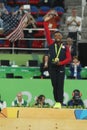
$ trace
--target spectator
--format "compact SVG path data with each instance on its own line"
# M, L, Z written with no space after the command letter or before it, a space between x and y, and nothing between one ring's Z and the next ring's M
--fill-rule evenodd
M28 9L26 11L23 5L19 9L19 10L13 13L12 13L12 20L9 20L9 21L7 20L9 22L9 26L12 20L14 21L12 22L11 26L12 26L13 32L16 33L14 31L16 29L16 27L19 27L17 25L19 25L21 20L26 12L26 18L24 19L24 27L23 28L27 28L30 25L30 23L32 23L33 27L36 27L34 26L34 22L35 22L33 16L30 13ZM30 36L30 37L33 37L31 36L31 33L29 34L29 32L27 30L24 30L24 31L22 29L23 32L21 36L23 36L24 35L25 38L28 38ZM19 44L20 43L19 40L20 38L16 38L16 40L15 40L15 47L19 47ZM26 43L28 48L31 44L32 41L30 41L29 40L28 41L26 40ZM10 39L12 39L12 40L9 41L12 41L10 45L11 48L13 46L13 39L14 39L14 37L13 38L12 37ZM16 53L18 53L18 50L16 50ZM16 36L19 36L18 34L17 35L15 34ZM16 23L16 27L15 27L15 23ZM17 24L16 21L17 21ZM6 36L9 37L9 36ZM25 33L23 34L23 33ZM8 17L8 16L7 17ZM6 17L5 18L6 18ZM13 26L14 26L14 27ZM12 35L13 36L13 35Z
M7 107L6 102L7 101L2 101L1 98L1 94L0 97L0 108L1 110Z
M14 17L16 15L19 21L25 13L23 7L23 5L21 6L20 7L17 11L13 12Z
M45 107L50 107L49 103L46 103L45 100L45 96L43 95L39 95L36 100L35 105L34 103L34 107L38 107L45 108L43 107L47 108Z
M66 39L66 45L68 46L71 53L72 58L74 56L76 56L75 48L73 44L73 39L69 37Z
M77 48L76 44L77 42L77 34L81 26L81 19L82 21L81 17L77 16L77 11L74 7L72 10L72 15L67 18L66 22L68 29L69 32L68 37L71 37L74 41L75 51Z
M0 3L0 12L1 14L5 13L8 14L8 12L4 5L4 3Z
M71 55L68 47L66 46L65 45L62 41L62 39L63 37L61 32L57 31L54 34L54 41L52 38L50 34L50 31L48 26L49 22L48 22L53 16L54 15L49 15L45 17L44 20L44 25L46 36L47 41L49 49L49 72L51 80L51 81L53 88L53 93L54 97L56 104L55 102L54 108L61 108L61 106L63 103L64 86L65 70L65 65L69 63L71 60Z
M1 12L0 14L0 28L3 28L3 21L1 17Z
M34 34L34 31L32 31L31 28L36 28L36 22L34 18L30 13L30 9L26 9L25 7L27 6L22 5L17 12L14 13L16 16L17 14L20 20L24 14L27 13L26 26L26 27L28 30L24 30L23 33L24 31L24 38L33 38ZM33 41L29 39L30 40L26 40L27 49L28 48L32 48L32 43ZM29 52L30 52L30 51L29 50ZM30 30L29 30L29 29L30 29Z
M29 104L26 103L28 102L24 100L23 97L22 93L21 92L17 94L17 98L12 102L12 106L15 107L25 107Z
M4 36L3 35L3 21L1 17L1 12L0 15L0 37ZM1 40L0 39L0 43L3 43L5 41Z
M70 37L74 39L75 40L77 40L77 33L79 30L81 23L81 17L77 16L77 11L74 7L72 10L72 15L68 17L66 23L68 27L69 34L68 37Z
M43 60L41 64L40 65L41 78L49 78L49 69L48 64L49 56L48 55L44 55L43 58Z
M72 99L69 100L67 106L70 107L79 107L84 108L84 104L82 99L81 98L82 95L80 91L81 90L75 89L72 94Z
M35 31L33 30L32 29L32 28L36 28L36 22L32 15L30 14L27 15L28 19L27 26L26 28L29 30L24 30L24 37L27 38L33 38L34 36ZM29 40L31 39L27 40L26 39L27 48L32 48L32 46L33 40ZM30 52L30 51L29 50L29 52Z
M71 64L70 65L70 78L81 79L81 72L82 68L80 62L81 61L79 61L77 56L74 56Z
M44 18L48 16L54 16L50 18L48 22L49 22L49 25L48 25L50 29L57 29L58 27L58 23L60 19L60 17L59 17L57 12L55 11L57 10L51 9L44 17Z
M3 29L4 26L2 16L3 13L8 14L8 12L4 5L5 4L1 2L0 5L0 28L2 28L0 31L0 34L3 34Z

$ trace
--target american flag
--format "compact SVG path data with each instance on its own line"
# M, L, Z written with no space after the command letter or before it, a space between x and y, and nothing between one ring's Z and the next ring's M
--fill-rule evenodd
M3 25L4 33L2 33L6 36L12 32L18 25L19 23L19 19L18 15L12 15L11 13L7 14L3 13L1 16L1 17L3 21Z
M10 34L6 36L6 40L7 39L12 42L17 41L15 40L20 40L24 38L24 34L23 31L25 24L26 19L27 21L27 14L25 14L21 19L18 25Z

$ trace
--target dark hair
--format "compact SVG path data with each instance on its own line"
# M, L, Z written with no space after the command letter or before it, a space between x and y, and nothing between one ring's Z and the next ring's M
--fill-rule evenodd
M45 62L45 58L47 55L49 59L49 55L47 54L44 55L42 61L43 59L43 64Z
M76 92L80 93L80 90L76 89L72 91L75 93Z
M78 60L78 56L73 56L73 60L76 59Z
M79 100L81 96L80 90L76 89L73 91L73 99L75 100Z
M56 33L61 33L59 34L63 35L61 31L58 30L54 32L54 36Z
M45 96L44 95L40 95L39 94L38 99L42 99L44 97L45 99Z

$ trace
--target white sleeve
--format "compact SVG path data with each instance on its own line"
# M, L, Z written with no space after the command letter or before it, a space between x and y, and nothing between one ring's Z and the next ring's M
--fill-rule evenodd
M5 100L3 103L2 109L7 107L6 102Z
M14 106L14 101L13 101L11 106L14 107L15 105Z

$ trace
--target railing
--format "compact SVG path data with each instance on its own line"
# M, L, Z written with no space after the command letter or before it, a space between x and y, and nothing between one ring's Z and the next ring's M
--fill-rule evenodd
M48 47L38 48L24 48L16 47L14 46L14 42L12 42L12 47L0 47L0 50L8 50L12 51L12 54L16 53L15 52L15 50L22 50L26 51L30 50L35 51L45 51L49 50ZM31 41L36 40L41 40L45 41L47 39L45 38L24 38L20 40L33 40ZM44 28L29 28L31 29L26 28L24 30L32 31L30 30L34 31L35 29L35 31L42 30L44 31ZM80 40L76 41L79 43L83 42L87 43L86 40L84 40L78 41ZM9 40L5 38L4 38L0 38L0 40ZM51 29L49 30L53 30L56 31L60 29ZM66 40L67 39L63 39L64 43ZM60 30L60 31L64 33L64 31ZM68 29L66 32L68 33ZM85 30L84 32L86 32Z

